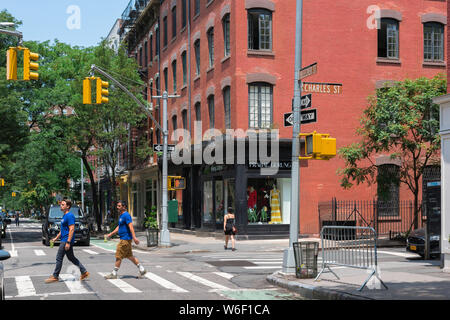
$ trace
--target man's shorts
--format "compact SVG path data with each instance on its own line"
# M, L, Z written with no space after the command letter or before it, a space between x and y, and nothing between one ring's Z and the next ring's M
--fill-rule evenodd
M133 256L132 251L132 240L120 240L119 244L117 246L115 257L118 259L122 260L126 258L129 258Z

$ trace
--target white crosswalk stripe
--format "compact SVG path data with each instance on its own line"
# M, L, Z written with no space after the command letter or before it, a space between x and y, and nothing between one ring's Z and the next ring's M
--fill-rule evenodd
M35 254L35 255L40 256L46 256L46 253L42 250L34 250Z
M69 289L71 293L78 294L86 294L90 292L82 285L80 280L76 279L74 275L70 274L60 274L60 280L61 278Z
M36 292L30 276L19 276L15 277L16 284L18 291L18 297L25 297L32 296L36 295Z
M126 282L120 279L108 279L109 282L118 288L122 291L126 293L140 293L143 292L139 290L130 285ZM99 272L99 274L103 277L107 275L109 273L105 273Z
M88 249L83 249L83 251L92 255L97 255L100 254L96 252Z
M153 273L149 272L148 271L145 275L147 278L155 282L163 287L171 290L174 292L182 293L186 293L190 291L188 291L163 278Z
M210 287L213 289L226 290L230 290L230 289L222 285L215 283L211 281L195 275L189 272L176 272L179 274L189 279L199 283L206 286Z

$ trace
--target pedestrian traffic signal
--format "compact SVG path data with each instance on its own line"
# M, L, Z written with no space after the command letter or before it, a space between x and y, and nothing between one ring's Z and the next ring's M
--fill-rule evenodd
M38 80L40 75L36 72L33 72L29 70L38 71L39 67L39 64L32 61L37 61L39 58L39 54L31 52L28 48L24 48L24 65L23 76L23 80L27 81L32 80Z
M12 197L16 197L16 193L14 192L12 192Z
M106 89L109 87L109 82L103 81L102 82L101 78L97 78L97 86L96 91L97 89L96 102L97 104L108 103L109 101L108 97L109 93L110 92Z
M83 104L92 104L92 100L91 83L91 78L85 78L83 81Z
M171 191L180 190L184 190L186 185L185 182L185 178L177 176L168 176L168 190Z
M14 47L10 47L7 51L7 60L6 75L6 79L9 80L17 80L17 48Z
M321 134L314 131L313 133L309 133L305 134L300 133L298 137L305 137L305 156L299 156L299 160L308 160L312 159L317 160L329 160L336 156L336 138L330 138L328 134Z

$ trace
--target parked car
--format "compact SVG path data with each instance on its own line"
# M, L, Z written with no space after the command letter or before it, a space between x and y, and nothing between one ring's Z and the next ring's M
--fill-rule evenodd
M410 252L418 253L423 259L425 256L425 231L424 227L419 229L413 230L410 234L407 239L407 243L406 250ZM430 256L435 257L440 255L440 234L430 234Z
M50 244L50 240L54 238L60 231L61 220L64 214L63 213L58 205L52 205L47 211L48 213L43 220L42 229L42 243L47 246L51 245ZM90 233L87 218L84 214L82 210L78 206L74 206L69 210L75 215L75 243L84 245L89 247L90 243Z
M11 223L11 220L5 216L7 215L5 214L4 214L0 216L0 241L1 239L6 237L6 231L7 225ZM1 240L0 243L1 245Z
M2 250L0 250L0 300L5 300L4 280L4 270L2 261L10 258L10 254L6 251Z

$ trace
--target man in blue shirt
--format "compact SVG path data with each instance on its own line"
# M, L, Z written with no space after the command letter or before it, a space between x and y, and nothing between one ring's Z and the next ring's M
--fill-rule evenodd
M117 274L120 267L123 259L127 258L131 261L138 267L139 271L138 277L145 275L146 271L144 267L139 263L138 259L133 256L132 249L132 240L138 245L140 241L136 238L132 222L132 219L130 215L127 211L127 207L125 201L120 200L117 204L117 209L120 215L119 218L119 223L115 230L105 236L109 238L116 233L119 233L120 241L117 247L115 256L116 260L114 269L111 274L105 276L106 279L117 279Z
M74 255L73 250L73 245L75 241L74 233L75 227L75 218L73 214L70 210L72 204L70 200L62 200L60 205L61 211L63 211L64 215L61 221L60 231L57 236L50 241L55 242L61 235L61 240L56 259L56 266L53 275L48 278L45 282L47 283L58 282L59 280L59 276L62 266L64 256L67 255L68 259L75 265L80 268L81 275L80 277L80 281L84 280L90 275L85 268Z

